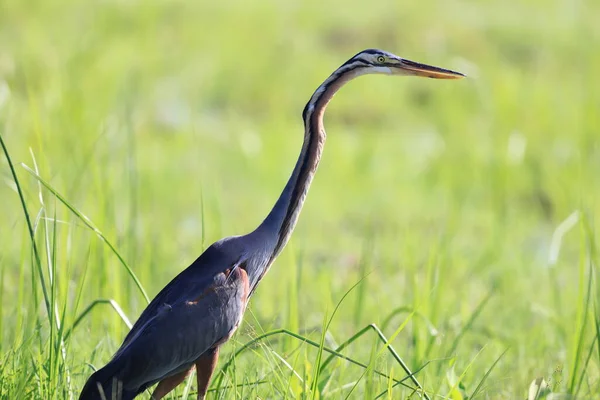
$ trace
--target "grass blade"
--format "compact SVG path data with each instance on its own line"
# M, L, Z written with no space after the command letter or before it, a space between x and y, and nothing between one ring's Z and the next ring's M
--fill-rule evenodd
M508 352L509 348L506 348L488 369L476 387L469 399L474 399L479 393L482 390L484 382L485 382L491 373L492 371L498 363L504 356L507 352Z
M48 318L51 318L52 313L50 306L50 301L44 276L43 274L39 252L35 239L35 233L29 214L19 180L16 174L16 172L7 148L5 144L1 132L0 135L0 145L8 162L12 177L16 187L26 222L35 260L34 264L36 265L37 270L44 299L44 302Z
M82 213L74 206L70 203L54 188L34 171L26 165L22 164L23 168L27 171L46 187L56 198L72 212L90 229L104 242L118 259L127 272L148 304L150 300L144 288L134 272L125 261L115 247L93 223L93 222Z

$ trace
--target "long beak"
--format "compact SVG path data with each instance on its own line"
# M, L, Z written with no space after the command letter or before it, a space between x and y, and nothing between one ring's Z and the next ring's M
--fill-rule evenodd
M437 79L459 79L465 77L465 75L461 73L437 67L419 63L404 59L398 59L398 61L390 65L393 74L412 75Z

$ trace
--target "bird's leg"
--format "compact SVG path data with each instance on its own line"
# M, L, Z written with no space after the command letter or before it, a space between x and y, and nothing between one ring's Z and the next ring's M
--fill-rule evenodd
M151 399L154 400L160 400L181 383L185 378L191 374L194 369L193 365L190 369L186 370L174 375L164 379L160 381L153 393Z
M198 391L198 400L202 400L205 399L211 377L214 370L217 364L218 357L219 353L219 347L214 348L210 349L199 358L196 362L197 379Z

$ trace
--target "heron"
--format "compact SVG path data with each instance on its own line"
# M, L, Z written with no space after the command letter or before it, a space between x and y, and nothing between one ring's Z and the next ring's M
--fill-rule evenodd
M259 226L249 234L227 237L212 244L187 268L181 272L157 294L140 316L110 361L90 376L80 395L79 400L130 400L157 383L151 399L161 399L183 382L196 369L197 399L205 399L213 372L217 364L220 347L231 338L241 322L250 298L276 258L287 244L294 229L321 157L326 136L323 121L325 109L336 92L345 84L356 77L369 74L408 75L440 79L455 79L465 77L461 73L404 59L380 49L369 49L359 52L339 67L316 89L303 110L304 138L299 157L288 181L274 206Z

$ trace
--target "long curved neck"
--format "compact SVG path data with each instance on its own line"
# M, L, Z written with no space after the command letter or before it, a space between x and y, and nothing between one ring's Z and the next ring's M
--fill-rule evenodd
M276 257L287 243L296 225L299 215L320 160L326 136L323 124L323 114L329 102L335 93L347 82L357 75L349 65L344 65L337 70L324 82L317 89L307 104L303 112L304 125L305 131L303 145L297 162L291 176L272 210L255 232L267 235L272 240L273 246L271 260Z

